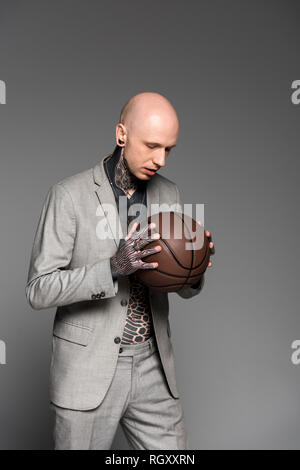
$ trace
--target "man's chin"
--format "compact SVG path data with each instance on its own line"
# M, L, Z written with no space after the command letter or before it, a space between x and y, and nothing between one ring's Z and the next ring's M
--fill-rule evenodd
M148 175L141 170L138 175L137 178L141 180L149 180L151 177L151 175Z

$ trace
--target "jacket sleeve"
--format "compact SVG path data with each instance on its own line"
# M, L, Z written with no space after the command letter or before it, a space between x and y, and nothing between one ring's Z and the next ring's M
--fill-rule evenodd
M176 292L179 296L185 299L191 298L199 294L202 289L204 285L205 277L204 273L201 278L194 286L190 286L180 290ZM183 206L179 190L176 184L176 191L177 195L176 200L176 210L183 212Z
M101 299L115 296L118 290L118 280L112 278L109 258L70 270L69 265L71 261L76 233L76 222L73 202L69 193L62 183L57 183L49 189L42 209L35 235L31 256L27 282L25 290L26 296L31 307L38 310L53 307L57 307L81 301Z

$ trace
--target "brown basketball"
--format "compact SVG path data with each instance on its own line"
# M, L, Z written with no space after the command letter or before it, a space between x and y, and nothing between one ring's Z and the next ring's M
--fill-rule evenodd
M192 218L186 214L175 212L161 212L148 217L148 223L155 222L156 226L153 230L152 234L156 232L160 233L160 239L151 242L142 249L146 249L160 245L162 249L160 252L141 258L146 262L158 262L158 268L144 270L140 269L134 273L138 280L145 285L155 290L166 292L174 292L190 286L196 283L201 277L207 268L210 256L209 241L206 235L203 227ZM150 236L150 229L147 235Z

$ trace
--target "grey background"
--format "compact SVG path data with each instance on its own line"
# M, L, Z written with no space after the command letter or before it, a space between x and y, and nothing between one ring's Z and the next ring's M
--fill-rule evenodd
M178 383L185 415L191 447L197 449L300 448L300 416L299 401L300 367L291 363L291 343L300 337L298 272L299 252L298 238L299 228L299 137L300 107L291 103L291 82L300 78L299 49L299 1L152 0L100 1L57 0L0 1L0 78L7 84L7 104L0 106L1 198L1 270L0 274L1 296L0 337L7 345L7 364L0 366L0 448L5 449L52 449L51 416L48 406L48 381L52 326L55 310L32 311L25 299L25 286L33 238L44 199L50 186L62 178L89 168L114 149L115 129L121 107L129 97L142 91L156 91L166 96L177 110L181 125L178 146L171 153L161 174L178 183L185 203L205 203L205 228L211 231L216 250L203 292L194 299L186 300L170 293L170 317ZM114 449L128 448L120 428L114 442Z

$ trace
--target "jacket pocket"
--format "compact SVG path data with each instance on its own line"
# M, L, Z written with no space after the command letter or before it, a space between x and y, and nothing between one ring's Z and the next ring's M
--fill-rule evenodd
M84 327L62 321L55 321L53 329L53 335L61 339L84 346L88 345L92 332L92 330L87 327Z

